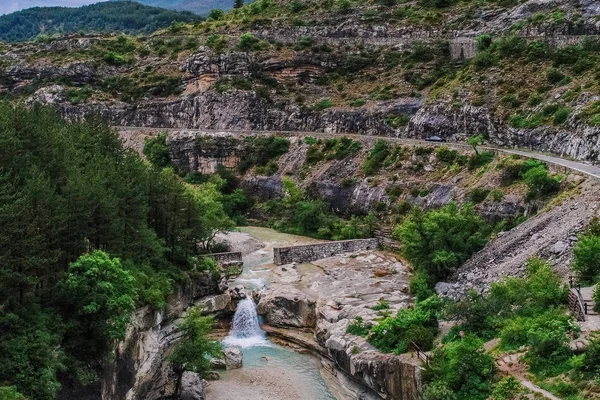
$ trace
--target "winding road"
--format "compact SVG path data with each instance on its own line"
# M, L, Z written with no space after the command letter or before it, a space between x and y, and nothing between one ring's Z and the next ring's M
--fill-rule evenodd
M242 136L251 135L307 136L318 138L328 138L344 136L355 139L365 140L366 139L382 139L388 142L415 145L439 146L443 145L455 148L470 148L472 147L464 143L450 142L433 142L416 139L352 134L293 131L268 131L234 130L196 129L174 128L136 127L126 126L114 126L119 132L128 131L130 132L135 131L147 132L147 136L151 136L160 132L193 132L213 134L217 133L230 134L238 134ZM478 147L479 149L517 155L531 158L578 172L596 180L600 180L600 167L588 163L571 160L552 155L545 154L523 149L506 148L482 145Z

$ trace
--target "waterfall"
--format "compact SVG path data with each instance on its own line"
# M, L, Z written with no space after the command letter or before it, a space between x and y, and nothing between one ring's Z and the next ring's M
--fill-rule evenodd
M239 302L233 319L232 328L229 334L223 342L226 346L230 345L242 347L263 346L268 346L269 342L267 341L265 333L260 327L259 319L256 310L256 306L253 300L249 296Z

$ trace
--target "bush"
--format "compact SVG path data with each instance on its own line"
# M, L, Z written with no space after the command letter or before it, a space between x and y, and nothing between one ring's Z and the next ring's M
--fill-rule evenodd
M214 21L220 20L224 17L225 13L222 9L217 9L212 9L208 15L207 18Z
M267 137L257 137L246 143L245 155L238 165L238 169L242 174L254 166L266 166L270 161L275 159L288 152L290 144L289 139L275 136L269 136Z
M435 335L438 329L437 312L438 314L441 304L436 296L432 296L411 308L399 310L396 316L392 317L387 317L371 328L368 341L383 352L393 352L397 354L405 353L410 349L411 343L415 343L421 350L426 351L432 348Z
M424 372L425 391L427 399L443 400L439 397L433 397L431 387L435 387L435 393L453 393L453 398L457 400L486 400L491 391L491 380L495 372L495 366L493 357L485 353L482 340L469 335L459 340L449 343L435 350Z
M264 49L266 47L266 43L257 38L251 33L246 33L241 35L238 43L237 48L242 51L255 51Z
M480 249L486 244L491 232L491 226L475 213L470 205L459 207L453 202L439 209L426 212L416 209L412 212L411 216L394 229L394 236L401 241L403 245L402 254L416 267L425 271L436 280L443 280L472 254Z
M569 338L567 337L566 330L561 321L549 321L545 326L532 329L528 332L529 338L529 348L525 358L529 366L530 371L542 377L551 376L555 376L571 368L566 363L572 354L569 345Z
M477 44L477 48L479 51L483 51L487 49L491 46L492 42L492 37L488 34L485 34L478 36L476 40Z
M314 109L317 110L322 110L333 107L333 104L331 100L329 99L325 99L318 102L314 105Z
M560 181L556 178L550 176L545 166L543 165L539 165L527 170L523 175L523 179L529 190L527 195L527 199L531 199L548 195L557 191L560 189Z
M566 122L571 112L571 108L567 107L561 107L555 112L553 120L553 124L556 125L561 125Z
M483 152L474 154L469 157L468 164L468 169L473 170L479 168L493 161L494 153L489 151L485 151Z
M409 290L410 294L414 296L418 302L422 301L430 297L436 293L432 288L429 276L423 272L416 272L411 278L409 286Z
M154 166L159 168L163 168L171 165L171 160L170 156L169 149L166 143L166 139L168 134L165 132L159 134L154 138L146 138L144 141L143 153L149 162Z
M572 268L575 272L579 281L591 283L597 281L600 276L600 236L592 235L581 235L573 251L574 259L572 266ZM600 305L600 302L595 303Z
M169 358L173 364L175 371L180 374L184 371L189 371L197 373L204 378L211 369L211 357L218 357L222 355L222 347L220 343L208 338L213 326L213 316L203 316L200 306L197 306L190 309L183 321L177 324L182 333L181 339L176 343L172 352Z
M596 375L600 373L600 340L595 336L591 341L590 339L588 346L585 351L583 361L579 369L584 372Z
M348 326L346 332L358 336L366 337L369 332L370 328L370 326L364 323L363 318L359 316L354 319Z
M449 164L453 164L457 158L458 154L458 152L454 150L452 150L446 146L441 146L436 149L436 158L440 161Z
M491 192L492 197L494 201L499 202L503 200L504 194L501 189L496 189Z
M469 197L470 201L477 204L485 200L490 192L490 190L485 188L473 188L469 193Z
M385 159L388 157L390 151L389 146L383 139L378 139L373 148L369 153L365 159L363 166L363 170L366 175L369 176L373 175L378 172L381 168Z
M208 36L206 40L205 45L214 51L218 53L219 53L224 50L227 45L227 41L225 37L223 35L217 34L213 34L209 36Z
M521 384L515 377L512 376L508 377L504 377L495 385L491 395L492 400L511 400L515 399L516 395L520 393L522 389Z

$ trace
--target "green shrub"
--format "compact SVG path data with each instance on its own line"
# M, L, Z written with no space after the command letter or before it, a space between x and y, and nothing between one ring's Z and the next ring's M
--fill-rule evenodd
M389 146L386 141L382 139L378 139L373 148L369 153L365 159L363 166L363 170L366 175L369 176L373 175L378 172L381 168L385 159L388 157L390 151Z
M485 200L490 192L490 190L485 188L473 188L469 193L469 197L470 201L476 204L481 202Z
M517 395L521 392L522 388L521 384L515 377L512 376L508 377L504 377L495 385L491 395L492 400L511 400L515 399Z
M477 46L478 51L483 51L487 49L491 46L492 42L492 37L488 34L482 34L476 38Z
M571 108L567 107L561 107L555 112L553 120L553 124L556 125L561 125L565 123L569 116L571 112Z
M316 103L315 102L314 109L317 110L324 110L333 107L333 104L331 100L329 99L324 99L320 101Z
M491 192L492 197L494 201L499 202L503 200L504 195L503 191L499 189L496 189Z
M459 207L453 202L439 209L424 212L419 209L415 209L410 216L401 224L396 227L393 234L403 244L402 253L417 268L425 271L437 281L445 278L461 264L472 254L482 248L486 243L491 232L491 226L475 213L470 205Z
M243 173L254 166L266 166L270 161L278 159L282 155L288 152L290 144L289 139L275 136L269 136L267 137L256 137L246 144L245 149L245 155L238 165L238 170Z
M208 47L214 51L218 53L222 52L225 48L227 46L227 42L226 38L222 35L218 34L211 34L211 35L207 37L205 44Z
M268 44L255 37L252 33L246 33L241 35L238 43L237 48L242 51L254 51L261 50L267 47Z
M208 15L207 18L210 20L216 21L221 20L224 16L225 12L221 9L217 9L219 8L215 9L212 9Z
M542 377L551 376L555 376L571 368L567 363L572 354L569 345L569 339L567 335L567 331L561 321L549 321L544 327L536 327L528 332L529 340L529 348L524 358L528 363L530 371Z
M600 236L592 235L581 235L573 251L574 260L572 266L579 280L583 282L589 282L591 283L597 281L600 276Z
M146 138L144 141L143 153L149 162L154 166L159 168L163 168L171 165L171 160L168 145L167 147L166 140L168 133L164 132L159 134L153 138Z
M385 122L390 126L395 129L396 129L402 126L406 126L410 120L410 117L406 115L400 115L398 116L385 118Z
M423 272L417 271L411 278L409 285L409 290L410 294L414 296L418 302L422 301L430 297L436 293L432 288L429 276Z
M355 107L360 107L366 104L368 100L360 98L362 99L357 99L352 102L352 106Z
M459 400L486 400L491 392L491 380L495 372L495 366L493 357L485 353L482 340L469 335L459 340L449 343L435 350L424 372L424 379L425 385L424 398L434 400L452 399ZM451 393L451 397L437 397L442 395L446 396ZM434 387L435 391L430 388Z
M483 151L485 152L476 153L469 157L468 162L468 169L473 170L479 168L492 162L494 157L494 153L490 151Z
M405 353L410 349L411 343L415 343L421 349L424 351L430 350L433 346L434 337L437 332L438 328L437 314L441 304L435 295L417 304L414 308L400 309L395 317L387 317L371 328L371 331L368 338L369 342L379 349L384 352L393 352L397 354Z
M364 324L363 318L359 316L354 319L348 326L346 332L358 336L366 337L369 332L370 328L370 326L365 323Z
M446 146L440 146L435 150L436 154L436 157L438 160L447 164L453 164L457 158L458 154L458 152L454 150L452 150Z
M377 311L386 310L390 309L390 305L388 301L382 298L382 299L379 300L378 304L371 308L374 310Z
M560 186L560 182L558 179L551 176L544 165L539 165L527 170L523 175L523 179L529 190L526 198L531 199L551 194L559 190Z

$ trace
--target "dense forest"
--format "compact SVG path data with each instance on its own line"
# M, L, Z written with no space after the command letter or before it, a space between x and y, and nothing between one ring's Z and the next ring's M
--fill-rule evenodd
M114 2L105 2L77 8L59 7L40 7L23 10L11 14L0 16L0 41L21 41L33 39L42 33L46 35L75 33L82 32L123 32L131 34L150 33L168 26L174 22L192 22L202 18L190 12L181 12L143 5L135 2L127 1L116 1Z
M233 223L225 213L217 184L210 182L193 186L185 183L169 168L152 167L134 152L123 148L117 133L104 123L93 119L79 123L65 123L53 109L38 108L30 109L0 102L0 267L0 398L21 398L19 393L32 400L55 399L63 384L90 384L96 381L101 362L114 340L123 337L129 316L136 305L148 304L161 308L176 282L186 283L189 272L204 268L194 256L208 251L215 232L232 227Z
M233 7L235 1L231 0L137 0L141 3L150 6L159 7L181 11L190 11L200 15L205 15L214 9L220 9L227 10Z

